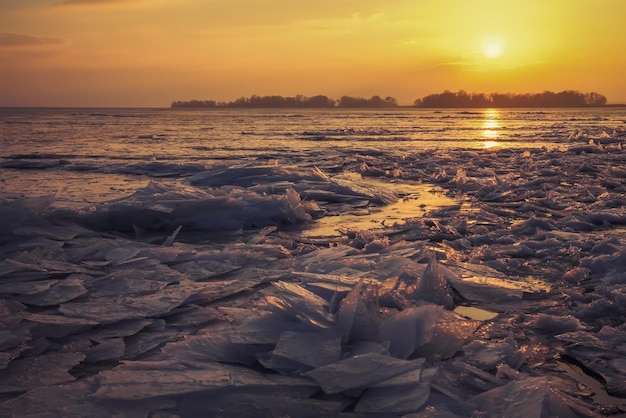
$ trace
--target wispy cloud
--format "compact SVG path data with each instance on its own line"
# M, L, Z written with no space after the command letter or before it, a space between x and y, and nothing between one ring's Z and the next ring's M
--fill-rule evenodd
M34 46L42 46L63 45L68 41L60 38L44 37L34 35L13 33L0 33L0 47L11 47Z
M124 3L132 3L134 0L62 0L57 4L66 5L84 5L101 4Z

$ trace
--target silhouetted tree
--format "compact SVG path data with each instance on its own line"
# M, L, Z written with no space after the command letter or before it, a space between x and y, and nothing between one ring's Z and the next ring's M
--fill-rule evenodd
M198 100L184 101L176 101L172 102L171 107L185 107L189 108L202 107L216 107L261 108L297 108L301 107L316 108L335 107L335 101L323 95L319 95L309 98L302 95L298 95L294 97L286 97L273 95L269 96L252 95L250 98L241 97L231 102L199 101Z
M414 104L416 107L439 108L449 108L453 107L464 108L475 108L496 107L500 108L523 107L575 107L602 106L606 104L606 97L597 93L590 93L584 94L578 91L568 90L556 93L549 91L545 91L541 93L529 94L493 93L488 96L481 93L475 93L469 94L462 90L455 93L446 90L441 93L428 95L420 99L415 100Z
M397 106L397 102L395 98L389 97L383 99L379 96L375 95L368 99L360 97L342 96L337 103L338 107L347 108L379 108L392 107Z
M171 107L173 108L180 107L197 108L216 107L217 105L216 101L210 100L201 101L197 100L186 101L176 101L172 102Z

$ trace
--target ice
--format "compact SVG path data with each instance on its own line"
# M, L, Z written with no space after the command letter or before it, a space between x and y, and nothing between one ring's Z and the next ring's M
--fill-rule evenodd
M272 191L294 187L298 193L308 199L327 202L348 201L353 201L359 198L364 198L376 203L390 203L397 200L397 196L393 194L355 182L354 179L338 176L330 177L317 168L302 168L267 164L259 166L247 164L243 165L219 168L203 173L196 174L188 179L189 183L195 186L218 187L225 185L242 187L261 192Z
M88 330L100 324L100 321L80 318L75 318L54 314L47 314L30 312L22 315L23 320L31 322L35 324L32 332L38 336L58 338Z
M455 305L445 277L439 272L439 264L435 255L431 253L428 264L423 274L417 278L414 289L411 289L413 298L440 305L447 309L452 309Z
M280 281L282 282L272 282L272 285L280 291L279 296L275 297L268 297L269 303L281 310L285 311L295 318L299 318L314 327L329 328L334 320L333 316L329 313L328 302L315 294L296 284Z
M112 338L108 339L103 339L86 350L86 363L96 363L119 359L124 357L126 352L126 344L122 338Z
M532 282L524 281L515 281L495 269L482 265L466 263L457 263L447 267L453 274L446 276L451 286L466 300L478 303L486 307L493 306L496 310L501 307L503 302L521 301L526 293L530 294L544 292L547 288L545 284L538 283L534 286Z
M562 316L553 316L545 314L539 314L534 320L534 326L543 331L558 334L575 331L584 327L578 319L570 315Z
M555 149L439 152L409 152L401 158L386 152L367 154L336 150L324 161L287 164L253 162L201 171L197 166L190 177L160 178L129 196L76 209L56 210L53 197L2 202L0 247L0 415L7 416L310 416L551 416L619 416L626 411L624 332L625 297L623 204L623 151L594 148L594 153ZM371 216L377 206L393 201L403 182L437 182L457 205L417 210L401 223L368 221L341 227L342 214ZM337 235L304 235L310 221L332 215L337 219ZM138 166L134 168L173 173L177 167ZM567 364L576 365L578 373L564 371ZM387 190L378 183L398 182Z
M432 377L436 372L438 368L430 368L421 371L420 377L413 380L403 385L397 385L385 387L372 387L367 389L363 394L355 408L356 413L374 414L379 413L388 414L392 413L396 414L400 414L418 410L426 403L430 395L431 388L430 383Z
M381 325L379 338L384 341L389 341L390 345L389 349L390 353L396 357L405 359L410 357L414 353L416 349L429 341L435 331L435 325L440 313L437 307L433 305L427 305L425 306L406 309L384 320Z
M346 405L338 401L321 401L309 398L309 393L297 388L285 387L280 387L278 391L264 390L251 390L239 389L235 392L220 393L218 396L208 397L204 394L186 399L181 402L180 411L180 416L214 416L238 418L247 416L252 417L262 416L273 417L295 417L312 418L337 416Z
M99 318L102 323L112 323L124 320L145 318L167 314L179 306L194 294L209 286L189 280L184 280L166 287L159 292L142 293L131 296L126 295L122 292L115 296L101 296L85 302L70 302L62 305L59 310L63 315L92 319ZM109 308L109 303L116 305L117 309L113 312Z
M306 373L306 375L314 379L327 394L335 394L353 389L364 388L404 373L418 369L422 369L423 361L414 361L398 359L390 356L373 353L355 356L316 368Z
M498 366L506 365L514 369L518 369L522 364L525 358L524 353L520 351L517 343L513 335L509 335L508 337L499 342L491 341L473 341L465 345L463 349L466 361L482 370L495 370Z
M242 187L247 187L262 183L268 183L288 181L294 183L300 183L304 181L310 182L327 183L330 179L318 169L299 170L294 167L283 167L276 164L258 165L247 164L221 167L193 175L188 180L189 184L216 187L224 185L234 185Z
M389 341L391 345L389 349L394 356L401 358L408 358L412 356L435 357L449 357L462 347L464 342L478 326L481 322L466 319L444 309L440 306L428 304L421 306L408 308L386 318L382 321L379 338L383 341Z
M555 416L562 417L593 417L597 415L589 410L579 401L550 386L547 377L532 377L519 381L514 381L476 396L471 401L481 410L497 416L532 418L538 418Z
M72 300L84 295L88 292L84 285L81 275L69 275L66 279L59 281L57 280L49 282L50 284L49 288L39 292L16 296L16 299L25 304L35 306L52 306L61 304ZM14 292L5 292L0 289L0 293L16 293ZM33 285L33 282L27 282L26 285Z
M196 189L192 190L153 182L128 198L100 208L79 214L78 221L90 228L99 230L134 231L134 227L146 231L170 231L170 235L179 227L196 231L219 230L236 230L246 227L261 227L278 224L293 224L302 223L312 220L309 212L317 210L315 205L302 202L299 195L295 190L288 188L280 195L264 195L243 189L222 190L216 189L204 191Z
M76 378L67 372L71 368L80 364L85 358L84 354L76 353L50 353L35 357L14 360L3 370L0 376L0 393L10 393L26 391L33 388L69 382Z
M367 289L363 289L363 281L359 281L341 302L337 314L336 324L344 342L360 340L370 340L375 339L378 333L380 318L377 305L374 300L372 290Z
M626 363L624 359L626 355L626 330L623 325L619 328L605 326L596 335L586 331L574 331L560 334L555 338L566 343L564 347L565 353L602 377L606 383L607 392L615 396L626 397L626 382L623 377L626 370Z
M111 402L104 402L93 399L92 394L91 382L80 381L60 385L35 388L16 398L7 401L0 405L0 413L4 416L13 417L36 416L48 417L53 416L87 416L95 418L105 418L117 415L136 416L145 416L151 408L141 405L116 405Z
M277 371L286 370L293 372L297 370L303 370L322 366L334 362L339 361L341 354L341 337L330 333L326 334L322 334L309 332L300 332L286 331L281 333L274 349L271 351L269 359L261 362L266 367Z
M125 363L112 370L100 373L97 380L100 386L94 396L98 398L124 400L138 400L170 396L177 396L223 389L270 387L276 391L293 387L299 387L304 389L315 390L313 383L304 379L268 374L263 374L244 367L217 363L208 363L201 369L184 366L172 361L155 361L147 362L136 361Z
M0 200L0 234L3 238L0 243L4 241L6 236L12 233L15 229L20 227L29 217L34 216L45 211L55 200L55 195L47 195L45 196L17 199L13 201L6 201Z

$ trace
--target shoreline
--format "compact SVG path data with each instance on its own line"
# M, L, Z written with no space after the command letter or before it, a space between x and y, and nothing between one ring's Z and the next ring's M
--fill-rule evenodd
M166 106L9 106L0 106L0 110L41 109L75 109L98 110L106 109L110 110L115 109L131 109L136 110L140 109L155 110L172 110L179 109L186 110L195 109L200 110L255 109L282 110L339 110L374 110L378 111L383 110L405 109L416 110L449 110L460 109L465 110L469 109L482 110L487 110L491 109L502 110L529 109L542 109L557 110L572 109L572 110L581 109L626 108L626 103L609 103L603 106L559 107L547 107L543 106L521 107L428 107L409 105L399 105L392 107L313 107L309 108L305 107L229 107L225 106L221 107L188 107L182 106L178 107Z

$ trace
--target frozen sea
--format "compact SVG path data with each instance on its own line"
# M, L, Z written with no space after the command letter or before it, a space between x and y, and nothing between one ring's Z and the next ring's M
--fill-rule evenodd
M541 148L567 144L571 134L595 139L625 130L626 108L555 110L528 109L516 110L423 110L409 109L387 110L258 110L96 109L10 109L0 109L0 163L3 198L56 193L57 204L80 205L121 197L153 179L172 179L185 177L213 166L265 162L276 159L281 165L294 164L308 167L328 164L357 155L377 155L383 152L396 158L421 150L480 149L498 146L508 148Z
M129 416L136 417L238 416L585 417L626 416L626 108L566 109L387 109L383 110L223 109L4 109L0 110L0 416Z

